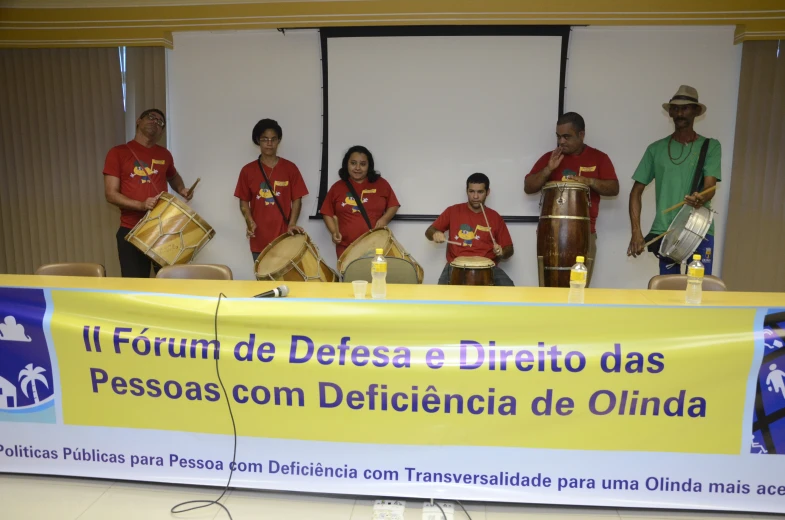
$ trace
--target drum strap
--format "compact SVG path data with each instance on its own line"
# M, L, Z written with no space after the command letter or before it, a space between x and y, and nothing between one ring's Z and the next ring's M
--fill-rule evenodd
M270 190L272 197L284 220L284 222L288 227L289 221L289 217L285 213L275 194L274 186L273 185L268 178L264 170L263 166L261 162L261 155L258 156L257 162L266 184Z
M344 181L351 193L365 221L369 228L369 230L373 230L370 220L362 203L362 201L351 183L348 179L344 179Z
M692 194L700 191L703 181L703 169L705 162L706 157L709 144L711 140L710 138L706 138L701 148L701 149L696 169L693 179L692 188L689 194L692 195Z

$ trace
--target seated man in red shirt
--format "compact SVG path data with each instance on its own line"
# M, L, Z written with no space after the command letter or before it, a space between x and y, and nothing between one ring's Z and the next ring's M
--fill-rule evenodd
M597 238L596 225L600 203L600 196L616 196L619 192L619 184L614 167L609 157L603 152L584 144L585 130L585 120L577 113L569 112L562 115L557 121L556 134L558 147L551 152L546 152L535 164L525 178L524 187L525 194L532 194L540 191L547 182L567 180L578 182L588 186L590 190L590 224L589 251L587 257L591 259L587 282L588 288L596 259L596 242Z
M483 207L490 192L488 177L482 173L473 173L467 180L467 188L468 202L449 206L426 231L426 238L439 244L449 241L447 249L447 263L437 283L443 285L449 284L451 269L450 264L456 257L467 256L479 256L488 258L496 264L493 270L494 286L514 286L513 280L498 266L498 261L510 258L514 252L512 240L505 222L497 212L487 207ZM444 236L447 229L452 237Z
M174 165L171 153L165 148L157 144L163 135L166 122L163 112L154 108L143 111L136 122L136 137L127 143L113 147L107 154L103 171L106 200L121 209L121 222L116 237L122 277L150 278L151 265L157 271L159 265L153 265L151 259L124 238L145 215L147 211L154 208L161 194L167 190L167 183L178 194L187 200L191 200L192 194L185 186L184 182Z

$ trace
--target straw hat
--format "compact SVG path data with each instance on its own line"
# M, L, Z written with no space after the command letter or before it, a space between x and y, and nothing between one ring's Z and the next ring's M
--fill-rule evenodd
M662 105L665 110L669 112L670 105L687 105L694 104L700 107L700 111L698 115L701 115L705 113L707 108L704 104L699 103L697 90L691 86L681 85L676 93L670 100L669 102Z

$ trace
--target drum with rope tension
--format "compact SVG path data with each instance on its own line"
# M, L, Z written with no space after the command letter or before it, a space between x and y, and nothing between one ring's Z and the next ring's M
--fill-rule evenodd
M338 274L328 266L321 257L318 249L307 234L291 234L286 233L273 240L259 255L254 265L254 269L257 280L293 281L312 282L339 282Z
M376 249L380 248L384 250L384 255L402 259L407 261L414 265L417 276L418 283L421 284L424 277L424 272L422 268L416 261L403 247L395 238L393 234L387 227L379 229L370 230L359 237L351 244L345 250L338 260L337 267L342 276L346 272L346 268L355 260L367 256L375 256Z
M213 228L184 202L165 191L160 196L154 208L147 213L126 236L125 240L131 243L158 265L162 266L191 263L200 250L211 240L215 233Z

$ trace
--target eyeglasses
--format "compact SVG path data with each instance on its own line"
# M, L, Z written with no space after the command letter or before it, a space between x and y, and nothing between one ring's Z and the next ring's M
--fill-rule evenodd
M153 114L152 113L147 115L147 119L155 122L158 126L162 128L165 127L165 121L157 117Z
M260 143L267 143L271 144L279 141L278 137L274 137L272 138L260 138Z

